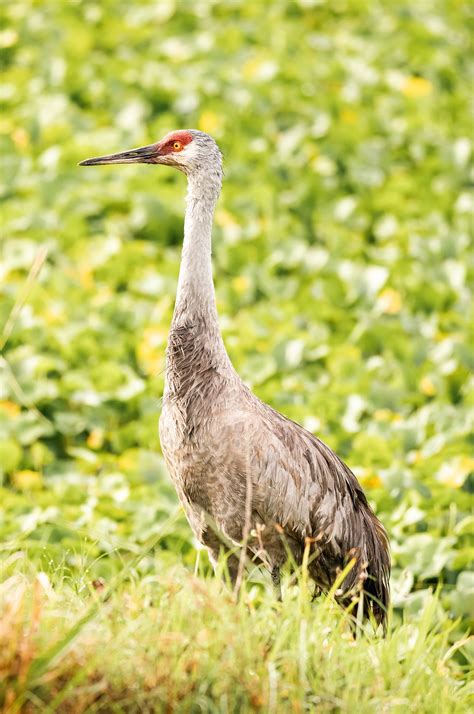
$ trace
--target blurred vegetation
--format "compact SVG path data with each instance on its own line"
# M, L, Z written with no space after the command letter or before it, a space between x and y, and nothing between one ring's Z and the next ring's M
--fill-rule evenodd
M472 618L473 553L470 490L474 462L468 440L472 425L472 351L468 343L470 240L473 200L468 187L471 149L468 8L465 2L368 3L356 0L282 2L125 0L18 0L2 4L3 81L0 88L1 208L0 323L5 344L0 363L0 534L4 557L25 556L44 572L61 568L68 579L85 570L93 578L113 576L122 566L122 553L135 551L176 508L176 498L161 458L157 433L167 331L171 318L180 256L185 188L183 176L161 167L76 168L82 158L150 143L171 129L193 127L212 133L225 154L226 181L215 219L214 256L217 297L225 343L237 370L261 398L319 435L351 465L391 535L394 565L394 606L408 614L420 611L431 589L441 583L444 618ZM160 563L193 565L196 553L183 515L161 543ZM143 572L154 571L152 558L140 566Z

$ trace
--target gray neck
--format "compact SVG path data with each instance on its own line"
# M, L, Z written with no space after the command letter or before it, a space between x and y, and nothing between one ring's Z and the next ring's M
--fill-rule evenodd
M184 405L198 404L209 389L213 379L222 379L234 373L219 330L212 272L211 253L211 235L214 210L221 186L221 170L215 172L195 173L189 176L184 227L184 238L175 308L168 341L166 365L165 399L171 398Z
M189 176L183 248L175 308L167 348L167 363L164 399L172 398L182 405L189 419L189 405L194 404L198 413L198 404L205 410L205 396L217 380L228 379L230 374L235 374L226 351L219 329L212 274L211 253L211 234L214 210L221 186L221 171L194 175Z
M196 317L217 325L217 314L212 273L211 250L211 239L214 211L221 187L220 173L213 174L194 172L188 178L188 188L184 229L184 238L176 301L173 319L173 327L192 322Z

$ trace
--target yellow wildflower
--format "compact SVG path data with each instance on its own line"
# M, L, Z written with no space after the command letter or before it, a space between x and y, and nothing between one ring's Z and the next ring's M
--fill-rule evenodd
M198 127L200 130L211 134L220 128L221 124L220 118L212 111L204 111L199 118Z
M410 98L419 98L427 96L432 92L433 87L430 81L422 77L415 76L411 76L406 78L401 87L401 92L406 96Z
M401 296L399 292L391 288L385 288L380 294L378 298L378 303L382 311L383 312L389 314L396 314L400 312L402 305L402 301Z
M434 396L437 391L435 386L432 380L429 376L425 375L420 381L419 386L421 392L427 396Z
M42 487L42 474L36 471L25 469L27 470L21 470L14 473L11 478L12 483L18 490L36 490Z
M14 417L19 414L21 410L19 406L15 403L8 400L0 400L0 410L6 412L9 416Z
M92 449L98 449L102 446L104 439L104 433L102 429L97 428L92 430L87 438L86 442L88 447Z
M456 489L462 487L467 477L474 469L474 459L464 454L458 456L443 464L437 474L438 481L445 485Z

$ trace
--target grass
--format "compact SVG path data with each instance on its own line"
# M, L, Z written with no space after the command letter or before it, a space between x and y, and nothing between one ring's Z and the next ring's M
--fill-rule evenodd
M178 562L172 567L158 554L154 556L154 574L139 575L139 561L155 543L148 543L140 555L134 557L110 584L81 577L68 578L60 567L51 575L35 570L31 562L17 554L4 563L4 581L0 588L0 604L3 615L0 626L0 699L6 712L16 712L188 712L307 711L330 712L468 712L469 686L466 680L467 639L450 646L450 635L455 625L439 618L439 605L434 594L417 618L391 625L386 639L368 630L354 641L345 615L328 597L312 602L303 576L297 587L287 581L282 603L276 601L265 584L246 581L238 602L220 578L190 571Z

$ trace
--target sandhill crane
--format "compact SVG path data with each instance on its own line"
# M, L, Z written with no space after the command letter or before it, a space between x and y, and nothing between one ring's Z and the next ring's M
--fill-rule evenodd
M234 547L243 547L250 559L269 568L275 588L280 588L280 569L289 558L300 565L309 549L308 570L319 591L328 591L348 562L353 564L335 593L344 607L363 589L364 614L373 613L377 622L385 624L388 603L390 562L388 539L382 524L375 516L357 479L341 459L314 435L258 399L240 379L230 361L219 330L211 263L211 235L214 211L222 183L222 155L211 136L196 130L172 131L156 144L83 161L82 166L141 163L162 164L177 168L187 176L188 183L182 255L174 313L168 341L165 389L160 424L161 447L171 476L191 526L198 540L207 547L214 565L222 549L227 550L229 574L235 584L239 577L240 560Z

